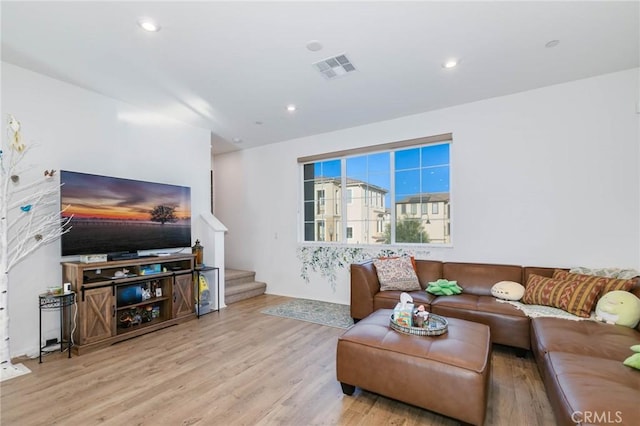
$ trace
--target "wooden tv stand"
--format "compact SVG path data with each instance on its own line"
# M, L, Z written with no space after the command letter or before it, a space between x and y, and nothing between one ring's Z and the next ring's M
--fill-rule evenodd
M76 292L78 308L76 329L74 335L74 351L79 354L107 346L126 339L154 331L195 318L193 273L194 269L194 254L153 257L144 257L125 260L94 263L62 262L63 274L63 282L71 283L72 290Z

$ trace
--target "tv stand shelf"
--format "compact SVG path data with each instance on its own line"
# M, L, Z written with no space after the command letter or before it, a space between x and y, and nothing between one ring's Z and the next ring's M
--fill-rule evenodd
M62 262L63 282L71 283L72 290L77 293L78 313L78 324L74 336L74 350L79 354L113 344L120 341L196 318L194 307L193 279L194 267L194 254L143 257L139 258L95 263Z

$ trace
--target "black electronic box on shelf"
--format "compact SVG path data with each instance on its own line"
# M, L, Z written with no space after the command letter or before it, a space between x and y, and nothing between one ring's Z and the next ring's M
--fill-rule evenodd
M139 255L137 251L134 252L130 251L123 251L119 252L107 253L107 260L110 261L126 260L131 259L135 259L139 258Z

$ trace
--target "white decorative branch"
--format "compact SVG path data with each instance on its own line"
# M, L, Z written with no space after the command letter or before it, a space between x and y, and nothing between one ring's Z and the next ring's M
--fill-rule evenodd
M22 182L21 174L22 170L17 167L31 149L22 140L20 123L13 116L9 116L7 128L7 142L2 144L0 152L0 331L2 332L0 344L0 370L3 379L22 374L21 370L11 363L8 306L9 271L17 264L39 248L57 239L69 230L69 218L63 219L57 203L59 185L55 184L53 177L54 171L45 171L43 177L30 182ZM19 199L12 201L13 196L20 194ZM4 160L8 156L8 165Z

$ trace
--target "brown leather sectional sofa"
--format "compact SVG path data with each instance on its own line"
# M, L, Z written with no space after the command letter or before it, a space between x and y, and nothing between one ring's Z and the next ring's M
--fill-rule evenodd
M456 281L464 290L462 294L453 296L435 296L423 290L410 292L416 305L422 304L431 312L447 317L459 318L485 324L490 327L492 342L517 348L522 355L527 350L532 350L542 377L558 424L562 425L591 424L613 424L640 425L640 372L623 365L623 360L632 354L630 346L640 343L640 323L635 329L589 321L574 321L556 318L530 318L510 304L497 302L490 292L492 286L499 281L515 281L525 284L530 274L551 277L555 268L527 267L512 265L444 262L427 260L416 260L416 271L422 288L426 289L428 282L443 278ZM351 315L356 321L379 309L392 309L399 300L400 291L381 291L373 261L351 264ZM636 284L633 293L640 298L640 284Z

